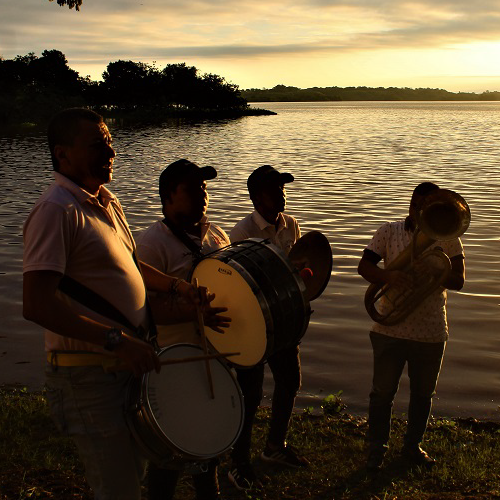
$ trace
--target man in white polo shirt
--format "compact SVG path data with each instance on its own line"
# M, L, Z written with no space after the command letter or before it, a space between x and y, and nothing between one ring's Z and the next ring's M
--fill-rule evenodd
M433 292L401 322L391 326L375 323L370 334L374 359L374 368L372 388L370 393L367 468L372 472L378 471L382 466L390 435L392 407L404 367L407 362L410 381L410 397L407 429L404 439L403 454L411 463L431 467L436 461L419 447L427 427L448 334L446 307L446 289L459 290L464 286L465 268L463 248L459 237L448 241L437 241L428 248L440 247L450 259L452 268L450 273L443 285ZM394 291L412 287L411 276L404 271L385 269L411 243L416 227L418 212L426 196L440 188L431 182L423 182L414 189L406 219L384 224L379 228L365 250L358 267L359 274L371 283L391 285ZM383 258L384 268L377 265ZM427 268L418 272L429 272Z
M193 266L201 256L230 244L229 238L221 228L208 221L207 212L209 199L206 181L216 178L217 171L211 166L200 167L187 159L180 159L167 166L159 177L159 191L164 219L157 221L137 237L138 253L140 259L166 274L187 280ZM176 469L162 468L150 463L148 474L148 500L167 500L173 498L180 471ZM213 459L206 464L208 471L192 475L197 500L211 500L220 497L217 476L217 460ZM199 337L191 323L185 323L177 326L158 328L160 345L170 345L176 343L199 343ZM213 321L205 324L223 334L221 328L228 327L227 318L219 315L227 308L212 308Z
M289 173L280 173L268 164L255 169L246 181L250 197L256 209L235 225L230 234L231 241L235 242L251 238L267 238L287 255L300 236L300 230L297 220L284 212L286 204L285 184L292 182L295 178ZM299 345L273 353L267 361L272 372L275 384L272 401L272 412L270 428L266 445L261 455L262 460L291 467L301 467L308 466L309 462L286 442L286 436L296 397L301 381ZM245 406L245 418L241 435L233 447L232 458L233 463L229 475L230 481L240 490L250 489L259 483L250 461L251 434L255 414L262 398L262 388L264 373L264 363L248 369L237 369L237 377L244 396Z
M197 292L190 284L164 274L134 258L134 242L118 199L104 185L112 180L115 153L111 143L111 136L101 116L87 109L74 108L62 111L53 118L48 127L48 139L56 180L36 203L24 226L23 316L46 328L45 345L49 362L46 369L47 397L52 414L59 428L74 439L86 470L86 476L96 498L103 500L140 500L140 484L145 465L125 422L126 390L133 372L137 376L161 367L153 346L145 341L153 323L146 301L146 288L162 292L174 292L194 302L198 301ZM158 323L182 320L186 312L163 306L153 312ZM103 367L119 363L129 368L125 371L106 373ZM191 302L191 312L195 318L195 307Z

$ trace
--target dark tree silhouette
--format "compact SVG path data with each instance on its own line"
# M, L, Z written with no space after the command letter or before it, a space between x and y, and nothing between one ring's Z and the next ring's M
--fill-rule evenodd
M108 64L107 70L103 74L102 92L106 104L114 106L123 110L140 108L159 109L173 106L179 108L194 109L223 110L233 108L247 108L247 103L240 95L240 91L236 85L225 82L224 78L214 74L205 74L199 77L197 68L182 63L178 64L169 64L161 71L154 65L119 60Z
M154 96L149 77L154 71L152 67L144 63L136 63L132 61L126 61L121 60L107 64L107 69L103 74L103 82L101 86L104 100L109 105L113 105L125 109L147 104Z
M228 117L250 113L247 102L241 96L237 86L226 82L223 77L212 74L198 75L197 68L184 64L169 64L161 70L154 64L120 60L108 63L102 82L96 82L87 77L83 78L69 66L64 54L57 50L45 50L39 58L33 53L7 60L0 57L0 123L43 122L59 109L72 106L86 106L97 109L107 116L121 116L150 121L157 121L172 113L209 114L227 112Z
M192 66L188 66L184 63L168 64L161 72L161 93L165 102L178 106L188 106L193 105L197 102L196 95L199 80L197 67Z
M61 6L65 6L66 5L71 9L75 8L76 11L79 11L82 4L82 0L57 0L57 4ZM48 0L51 2L54 0Z
M0 87L2 91L0 95L0 117L6 123L10 122L35 121L43 120L52 115L55 110L65 107L84 105L83 93L87 82L80 78L77 72L68 67L66 58L62 52L55 50L45 50L39 59L34 53L30 53L25 56L18 56L12 60L0 59Z
M200 105L204 104L206 107L214 109L221 109L241 106L246 105L246 101L241 96L238 86L226 82L224 78L215 74L210 74L206 73L202 78L199 85L200 91L197 95Z

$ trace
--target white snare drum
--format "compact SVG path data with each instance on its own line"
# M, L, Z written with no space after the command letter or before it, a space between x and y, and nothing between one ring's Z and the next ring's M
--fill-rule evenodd
M192 282L196 278L200 284L216 295L212 306L224 306L228 308L227 314L232 320L229 328L221 335L210 328L205 328L207 338L217 352L240 352L241 354L228 359L229 363L242 367L252 366L264 360L271 354L285 348L297 345L305 332L309 321L310 307L307 299L305 286L297 271L280 249L264 240L253 238L233 244L210 254L196 265L191 276Z
M215 399L211 399L205 364L205 361L188 362L161 366L161 373L149 372L140 379L135 379L131 382L128 398L130 408L127 414L128 425L146 457L160 465L168 465L206 460L222 454L232 446L240 434L243 421L243 398L239 387L229 368L219 360L215 359L210 362ZM187 344L179 344L162 349L159 354L160 361L203 355L203 350L199 346Z

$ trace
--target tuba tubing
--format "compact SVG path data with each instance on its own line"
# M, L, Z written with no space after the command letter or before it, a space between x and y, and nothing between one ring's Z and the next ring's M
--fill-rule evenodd
M440 260L443 268L440 274L436 276L432 275L423 280L422 284L408 291L404 290L392 300L394 307L388 310L385 314L381 314L376 308L376 304L387 292L391 287L386 284L382 285L378 284L371 284L368 288L365 294L365 306L368 313L375 322L388 326L392 326L401 322L428 296L441 286L447 278L451 270L451 263L449 257L441 250L435 249L430 251L426 252L417 259L421 262L432 257L436 258ZM395 266L394 267L388 266L387 270L394 270L411 271L412 269L410 252L405 251L410 250L411 244L397 258L401 267ZM435 240L431 240L429 244L422 251L422 252L429 246L433 244Z
M393 307L383 314L378 311L376 307L377 302L393 288L386 284L370 284L366 292L364 301L367 312L374 321L380 324L388 326L397 324L404 320L418 305L443 284L451 270L451 263L449 257L441 250L436 249L425 252L428 248L438 240L450 240L460 236L466 231L470 223L470 210L464 199L458 194L450 190L438 189L425 198L417 217L417 227L410 243L385 269L390 271L397 270L411 273L413 269L415 258L422 262L431 258L436 258L441 261L442 269L441 273L437 275L432 274L426 275L421 279L422 283L408 291L404 289L392 299ZM442 224L443 220L436 220L436 213L442 213L446 224Z

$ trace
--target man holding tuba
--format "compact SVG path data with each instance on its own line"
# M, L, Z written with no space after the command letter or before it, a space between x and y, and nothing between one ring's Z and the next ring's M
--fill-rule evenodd
M369 407L368 451L367 468L373 472L380 470L389 441L392 407L404 367L407 362L410 381L410 399L408 413L408 424L402 451L403 456L412 463L429 467L436 463L420 446L427 426L448 335L446 308L447 289L460 290L464 285L465 271L463 247L458 235L464 232L470 218L467 205L461 197L430 182L423 182L414 189L407 219L383 224L377 231L366 248L358 267L358 273L373 285L369 288L380 287L382 291L382 310L392 301L406 312L401 316L396 310L391 321L392 311L384 316L370 312L373 307L367 303L367 309L375 322L370 333L374 359L373 379ZM419 228L427 225L426 216L437 229L424 245L414 244ZM433 253L441 254L448 268L444 274L436 270L423 260ZM420 297L413 295L419 280L434 282L426 292L419 291ZM462 203L458 207L440 197L441 193L458 197ZM433 204L433 210L427 210L427 200L437 197L438 202ZM462 229L451 228L457 220ZM384 268L377 265L383 258ZM443 234L443 238L438 238L435 234Z

